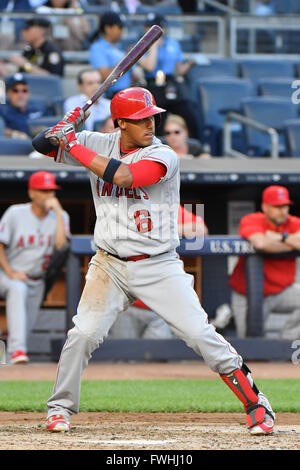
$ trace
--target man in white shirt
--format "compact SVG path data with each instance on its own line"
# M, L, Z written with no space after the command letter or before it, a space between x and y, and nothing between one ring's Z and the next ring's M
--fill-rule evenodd
M83 107L87 100L93 96L101 84L101 77L98 71L91 68L87 68L80 71L77 76L77 82L80 93L79 95L72 96L66 99L64 103L64 111L65 113L77 107ZM97 121L105 121L110 115L110 100L102 96L101 96L95 104L90 109L90 116L85 122L83 129L91 131L95 130L94 126Z

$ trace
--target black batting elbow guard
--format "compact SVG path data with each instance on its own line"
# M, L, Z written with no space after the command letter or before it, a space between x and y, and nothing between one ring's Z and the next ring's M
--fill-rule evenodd
M32 144L35 150L40 153L46 155L52 152L58 148L54 146L53 146L49 140L45 137L45 133L51 128L47 128L35 136L32 140Z

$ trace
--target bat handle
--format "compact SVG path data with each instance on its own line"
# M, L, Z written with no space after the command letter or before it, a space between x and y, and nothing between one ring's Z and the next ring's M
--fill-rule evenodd
M59 146L59 141L57 137L53 136L49 138L50 143L54 146L57 147Z

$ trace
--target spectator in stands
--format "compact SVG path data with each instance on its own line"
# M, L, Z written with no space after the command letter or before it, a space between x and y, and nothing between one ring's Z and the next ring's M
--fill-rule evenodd
M109 337L112 339L161 339L169 339L176 338L165 321L159 317L140 300L137 300L125 311L120 314L109 332ZM208 229L202 217L196 215L180 204L178 216L178 232L179 238L191 239L195 237L202 237L208 235Z
M117 13L112 11L104 12L101 16L99 28L91 38L90 55L89 62L94 69L98 70L103 80L105 80L115 66L124 55L125 51L119 48L118 44L121 39L124 25L124 19ZM131 69L114 84L110 88L107 93L107 97L111 99L115 93L125 88L130 87L131 83Z
M30 103L30 90L24 74L17 73L6 80L7 102L4 104L0 105L0 115L3 119L5 124L4 133L5 137L18 138L31 138L28 123L30 119L38 118L46 114L46 109L44 106Z
M87 100L93 96L101 84L101 77L98 71L91 68L87 68L80 70L77 76L77 82L79 90L82 94L73 96L66 99L64 103L64 111L65 113L72 110L78 106L83 107ZM110 101L102 95L95 104L89 108L90 114L88 118L85 122L84 129L89 130L95 130L94 126L97 121L105 121L106 118L110 117Z
M62 50L82 50L86 40L91 31L91 24L86 15L78 16L78 12L80 12L81 6L79 0L47 0L43 5L36 8L36 12L40 14L47 14L52 24L52 29L54 41ZM61 13L63 12L68 13L77 13L77 16L51 16L51 13Z
M263 16L272 15L276 14L276 7L273 0L256 0L254 3L254 8L253 13L254 15Z
M150 13L147 16L145 24L145 30L148 30L152 25L157 24L164 30L164 35L157 41L152 46L148 52L140 59L139 64L144 70L145 76L147 83L146 87L151 91L155 98L157 105L166 109L170 112L182 116L186 121L189 131L190 137L194 138L198 138L199 133L198 124L199 117L195 111L195 107L189 96L188 90L184 83L184 76L195 63L193 59L184 62L184 60L180 44L177 40L170 38L167 34L167 24L166 20L162 15ZM163 127L166 116L162 116L162 122L158 129L158 136Z
M15 55L11 57L10 61L19 68L19 71L23 73L46 74L54 74L62 76L64 71L64 61L62 52L52 41L47 38L47 32L50 26L50 22L43 18L34 17L26 21L23 30L23 36L27 44L25 47L22 55Z
M262 212L258 212L247 215L241 219L239 231L240 236L249 240L256 250L270 254L277 254L288 253L294 250L300 250L300 218L289 214L291 202L288 190L284 187L274 185L266 188L262 195ZM264 294L263 307L264 323L267 319L269 314L273 311L287 314L287 320L279 334L281 339L292 340L300 337L300 284L295 281L296 271L296 257L281 258L271 257L264 257ZM230 278L230 285L232 289L232 309L238 336L246 337L247 309L246 284L245 273L245 257L240 257Z
M206 151L201 144L200 140L196 139L189 139L189 135L187 126L185 120L181 116L177 115L169 114L165 120L164 129L164 135L167 143L177 154L181 158L192 157L207 158L211 157L210 153Z
M38 315L40 306L44 297L45 283L47 268L53 255L56 250L63 250L69 235L69 216L63 209L55 194L55 190L59 188L52 173L40 171L30 175L28 187L30 202L23 204L16 204L9 207L3 214L0 224L0 294L6 301L6 313L8 333L7 349L11 363L28 363L27 346L28 334L33 327Z

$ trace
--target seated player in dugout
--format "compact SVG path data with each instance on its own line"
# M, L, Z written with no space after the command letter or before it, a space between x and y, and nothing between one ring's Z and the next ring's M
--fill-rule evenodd
M83 110L78 108L66 114L58 124L36 136L33 140L33 145L37 151L54 158L56 162L82 166L88 169L96 214L94 240L98 250L91 260L77 313L73 318L74 327L69 330L67 341L62 350L52 395L47 402L47 415L46 428L51 432L67 431L71 428L70 417L79 411L81 377L92 354L106 338L119 313L139 299L166 321L174 334L184 341L198 354L202 356L206 364L218 374L244 405L251 434L267 434L273 432L275 415L267 398L254 383L249 369L238 352L211 325L193 287L193 276L185 272L176 251L179 242L177 224L178 210L180 202L179 191L180 179L179 160L175 152L155 138L155 116L166 111L156 105L153 95L146 89L138 87L123 89L115 95L111 102L111 114L117 130L111 133L77 131L85 118Z
M300 250L300 217L289 214L291 202L288 189L282 186L273 185L266 188L262 194L261 211L244 216L240 221L239 232L240 236L249 240L256 250L271 254L277 254L288 253L294 250ZM274 257L265 257L263 263L264 275L263 306L264 324L265 326L269 315L273 312L279 312L286 315L286 321L279 332L279 339L292 340L298 339L300 334L300 284L296 280L296 272L297 266L295 257L278 258ZM232 309L238 337L245 337L247 333L247 301L246 290L245 257L241 256L238 260L229 281L232 291Z
M11 205L4 213L0 222L0 296L6 300L6 314L8 334L7 343L8 361L12 364L25 364L29 361L28 350L28 336L38 318L40 307L44 298L47 281L47 271L52 260L58 252L62 256L70 234L69 227L69 216L63 209L55 193L60 188L56 183L55 176L51 172L37 171L30 176L28 184L28 194L30 201L27 203Z

